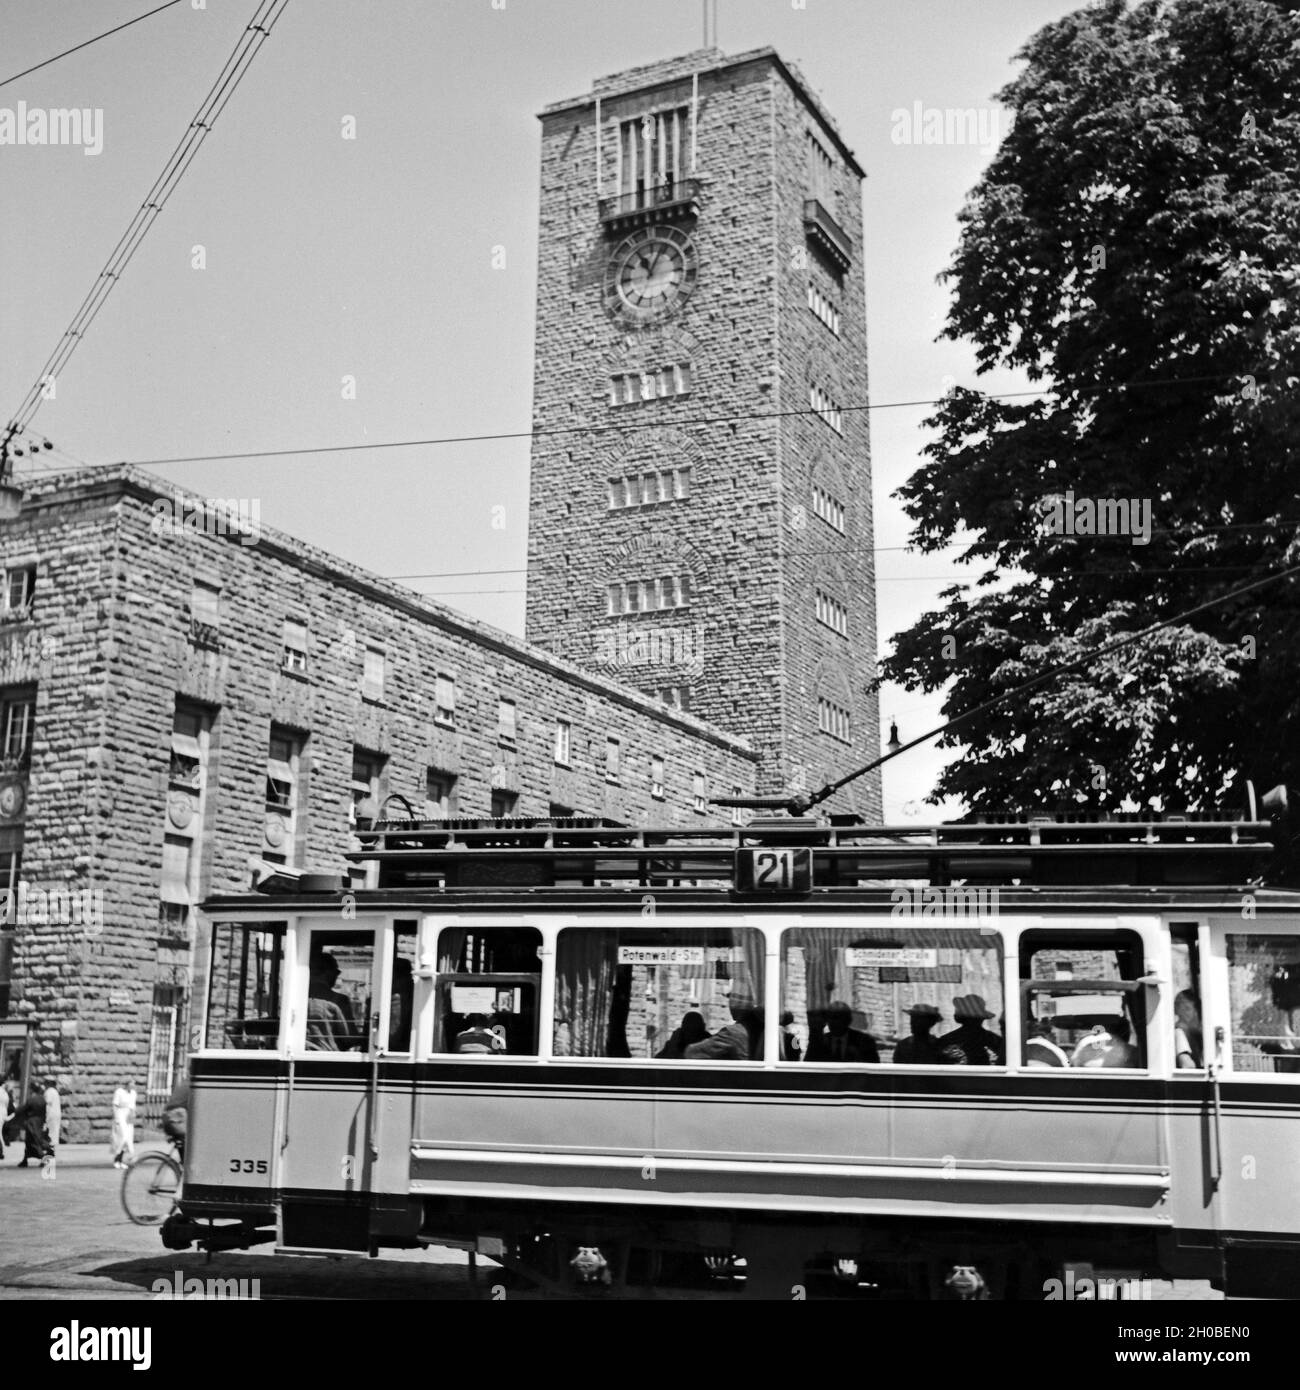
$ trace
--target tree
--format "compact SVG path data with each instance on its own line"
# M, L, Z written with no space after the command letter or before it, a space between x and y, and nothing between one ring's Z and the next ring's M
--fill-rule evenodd
M960 244L944 279L954 290L944 336L972 342L981 374L999 366L1021 368L1048 393L1039 399L998 400L966 388L950 392L926 424L935 431L923 465L900 491L919 550L936 550L958 538L977 573L899 637L882 675L910 687L943 688L949 719L1085 650L1184 611L1300 558L1300 471L1294 451L1300 407L1300 17L1264 0L1106 0L1041 29L1019 54L1026 68L1000 95L1014 124L960 214ZM961 796L975 812L1119 806L1125 798L1160 809L1209 809L1240 802L1246 775L1265 785L1300 776L1300 583L1287 579L1217 608L1076 676L968 721L946 741L968 751L945 771L933 794Z

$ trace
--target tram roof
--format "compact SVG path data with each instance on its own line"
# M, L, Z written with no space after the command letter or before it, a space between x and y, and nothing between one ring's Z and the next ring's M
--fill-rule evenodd
M251 894L213 897L208 908L266 907L268 893L309 908L349 891L374 908L461 897L461 889L517 904L520 889L553 907L555 896L582 905L649 891L689 905L717 905L720 892L740 902L885 901L899 883L942 888L998 888L1002 911L1023 901L1025 910L1067 902L1186 906L1190 896L1213 901L1218 893L1262 893L1282 906L1300 902L1299 896L1259 888L1272 847L1270 822L1187 816L1156 818L1118 815L1104 820L1033 818L959 822L929 826L868 824L852 816L819 821L788 817L760 819L745 826L633 827L595 818L383 820L359 828L360 849L346 856L354 862L377 865L377 887L357 890L334 876L277 869ZM754 857L766 851L794 852L795 873L775 891L756 886Z

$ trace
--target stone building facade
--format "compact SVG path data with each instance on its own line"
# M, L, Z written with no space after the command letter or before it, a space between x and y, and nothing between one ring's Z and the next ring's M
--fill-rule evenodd
M709 49L598 80L587 96L550 105L541 113L541 196L527 621L529 639L577 663L609 670L754 740L763 756L761 791L814 788L878 756L879 720L875 694L875 606L863 247L859 167L821 103L798 73L767 48L731 57ZM828 807L880 816L879 775L853 782Z
M21 1026L31 1037L33 1076L54 1076L64 1095L64 1134L71 1141L106 1132L111 1091L126 1079L157 1109L184 1054L191 952L205 927L194 905L212 892L243 890L268 863L344 872L357 806L398 793L418 815L576 815L684 826L719 819L707 796L755 789L757 756L743 740L625 685L592 673L268 528L240 533L238 517L124 465L31 482L19 517L0 523L4 608L0 625L0 867L11 895L0 934L0 1036Z

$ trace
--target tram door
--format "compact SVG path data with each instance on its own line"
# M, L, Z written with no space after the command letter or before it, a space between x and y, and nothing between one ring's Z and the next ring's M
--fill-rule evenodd
M335 918L327 927L317 919L300 923L290 995L291 1020L289 1041L292 1058L283 1119L279 1188L320 1193L322 1198L368 1190L374 1140L374 1042L379 1016L377 980L377 933L375 929L340 929ZM320 1231L295 1228L312 1225L313 1211L286 1203L284 1245L321 1245ZM347 1248L354 1243L334 1224L334 1243Z

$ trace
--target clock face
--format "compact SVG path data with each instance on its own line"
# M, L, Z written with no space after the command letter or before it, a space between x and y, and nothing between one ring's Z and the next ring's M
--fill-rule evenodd
M643 228L624 239L612 253L606 278L605 293L607 311L617 320L630 324L638 324L665 318L682 306L693 288L696 276L695 248L689 237L675 228Z

